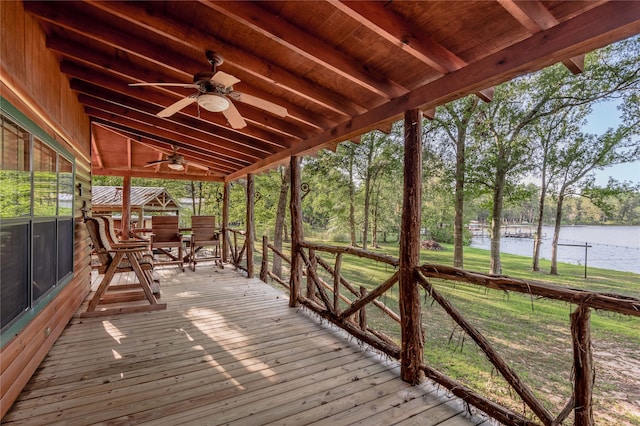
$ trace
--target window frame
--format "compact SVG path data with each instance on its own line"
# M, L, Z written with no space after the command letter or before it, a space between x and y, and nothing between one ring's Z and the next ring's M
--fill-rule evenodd
M75 157L57 141L49 135L34 122L7 101L4 97L0 96L0 114L19 127L28 134L29 154L30 194L30 210L28 215L0 218L7 225L16 225L27 224L29 257L26 262L28 278L28 306L0 328L0 348L13 339L33 319L49 305L68 283L72 281L75 275L74 265L75 245L75 214L74 207L75 203L76 163ZM41 143L55 152L55 194L56 200L55 211L53 215L36 215L34 208L34 148L37 143ZM54 283L44 291L36 298L33 284L34 268L34 227L36 223L52 223L56 238L53 256ZM57 241L61 238L68 238L70 246L66 246L67 252L59 253L61 245ZM61 228L69 228L68 224L61 226L63 221L72 222L68 235L61 237ZM62 190L64 190L65 202L70 204L71 208L60 209ZM61 255L67 256L66 266L60 269ZM63 182L62 174L67 174ZM71 200L67 200L70 190Z

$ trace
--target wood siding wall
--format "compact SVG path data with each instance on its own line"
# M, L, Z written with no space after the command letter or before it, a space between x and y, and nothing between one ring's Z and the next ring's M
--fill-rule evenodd
M54 55L46 49L45 35L35 20L24 12L22 2L12 2L0 1L0 92L3 97L74 155L76 160L76 184L82 184L82 196L75 187L74 222L74 277L46 307L23 328L18 335L6 344L0 352L0 418L4 415L54 343L90 290L90 249L88 237L82 218L83 202L90 208L91 198L90 146L90 128L88 119L75 94L70 90L67 78L59 72L59 64Z

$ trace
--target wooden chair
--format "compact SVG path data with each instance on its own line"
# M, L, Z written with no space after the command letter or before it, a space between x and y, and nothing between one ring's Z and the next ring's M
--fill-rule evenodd
M95 293L89 302L87 309L81 316L99 316L126 313L152 311L166 309L166 304L159 304L151 289L152 283L150 279L153 264L151 260L143 255L148 247L112 247L108 238L104 220L86 217L85 222L100 264L97 271L104 276ZM112 286L111 291L107 292L115 273L134 272L138 282L137 284L121 284ZM97 310L99 304L113 304L122 303L121 307ZM147 299L149 305L134 305L124 306L129 302L136 302ZM135 292L141 287L142 291Z
M112 216L95 216L96 219L104 221L106 236L112 248L141 248L145 251L135 254L138 256L153 264L153 254L150 248L150 240L137 237L132 237L128 240L120 240L116 234L114 222ZM158 274L153 270L149 271L144 269L143 270L148 277L153 292L156 298L160 298L160 279Z
M168 257L169 261L155 262L158 264L177 264L184 273L183 238L179 231L179 220L178 216L152 216L151 248ZM177 248L178 253L177 256L166 249Z
M214 260L222 267L221 258L220 237L215 225L215 216L191 216L192 225L191 223L192 232L189 245L190 249L189 256L189 265L194 272L198 261L209 260ZM197 253L205 247L209 247L213 249L212 256L198 258Z

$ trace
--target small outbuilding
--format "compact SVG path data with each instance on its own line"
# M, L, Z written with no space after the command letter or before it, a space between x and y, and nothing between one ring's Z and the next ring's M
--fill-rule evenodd
M134 227L142 228L151 227L144 222L145 215L160 212L167 214L179 215L180 204L162 187L131 187L131 193L130 200L132 221ZM92 186L92 211L94 215L121 215L123 204L123 187L113 186ZM116 216L114 218L117 227L121 227Z

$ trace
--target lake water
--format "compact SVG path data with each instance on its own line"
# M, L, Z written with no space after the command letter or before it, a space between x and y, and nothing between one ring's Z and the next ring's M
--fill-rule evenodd
M558 246L558 262L562 262L581 265L585 264L585 243L591 246L587 252L587 266L622 271L634 272L640 274L640 226L563 226L560 231L559 238L559 244L567 244L578 245L582 247ZM502 237L501 242L501 252L532 257L533 253L533 238L508 238ZM549 226L543 226L543 241L540 253L540 257L544 259L551 259L553 227ZM470 247L490 250L490 239L486 235L482 236L474 236ZM534 228L518 228L523 232L531 232ZM515 228L507 230L512 234Z

